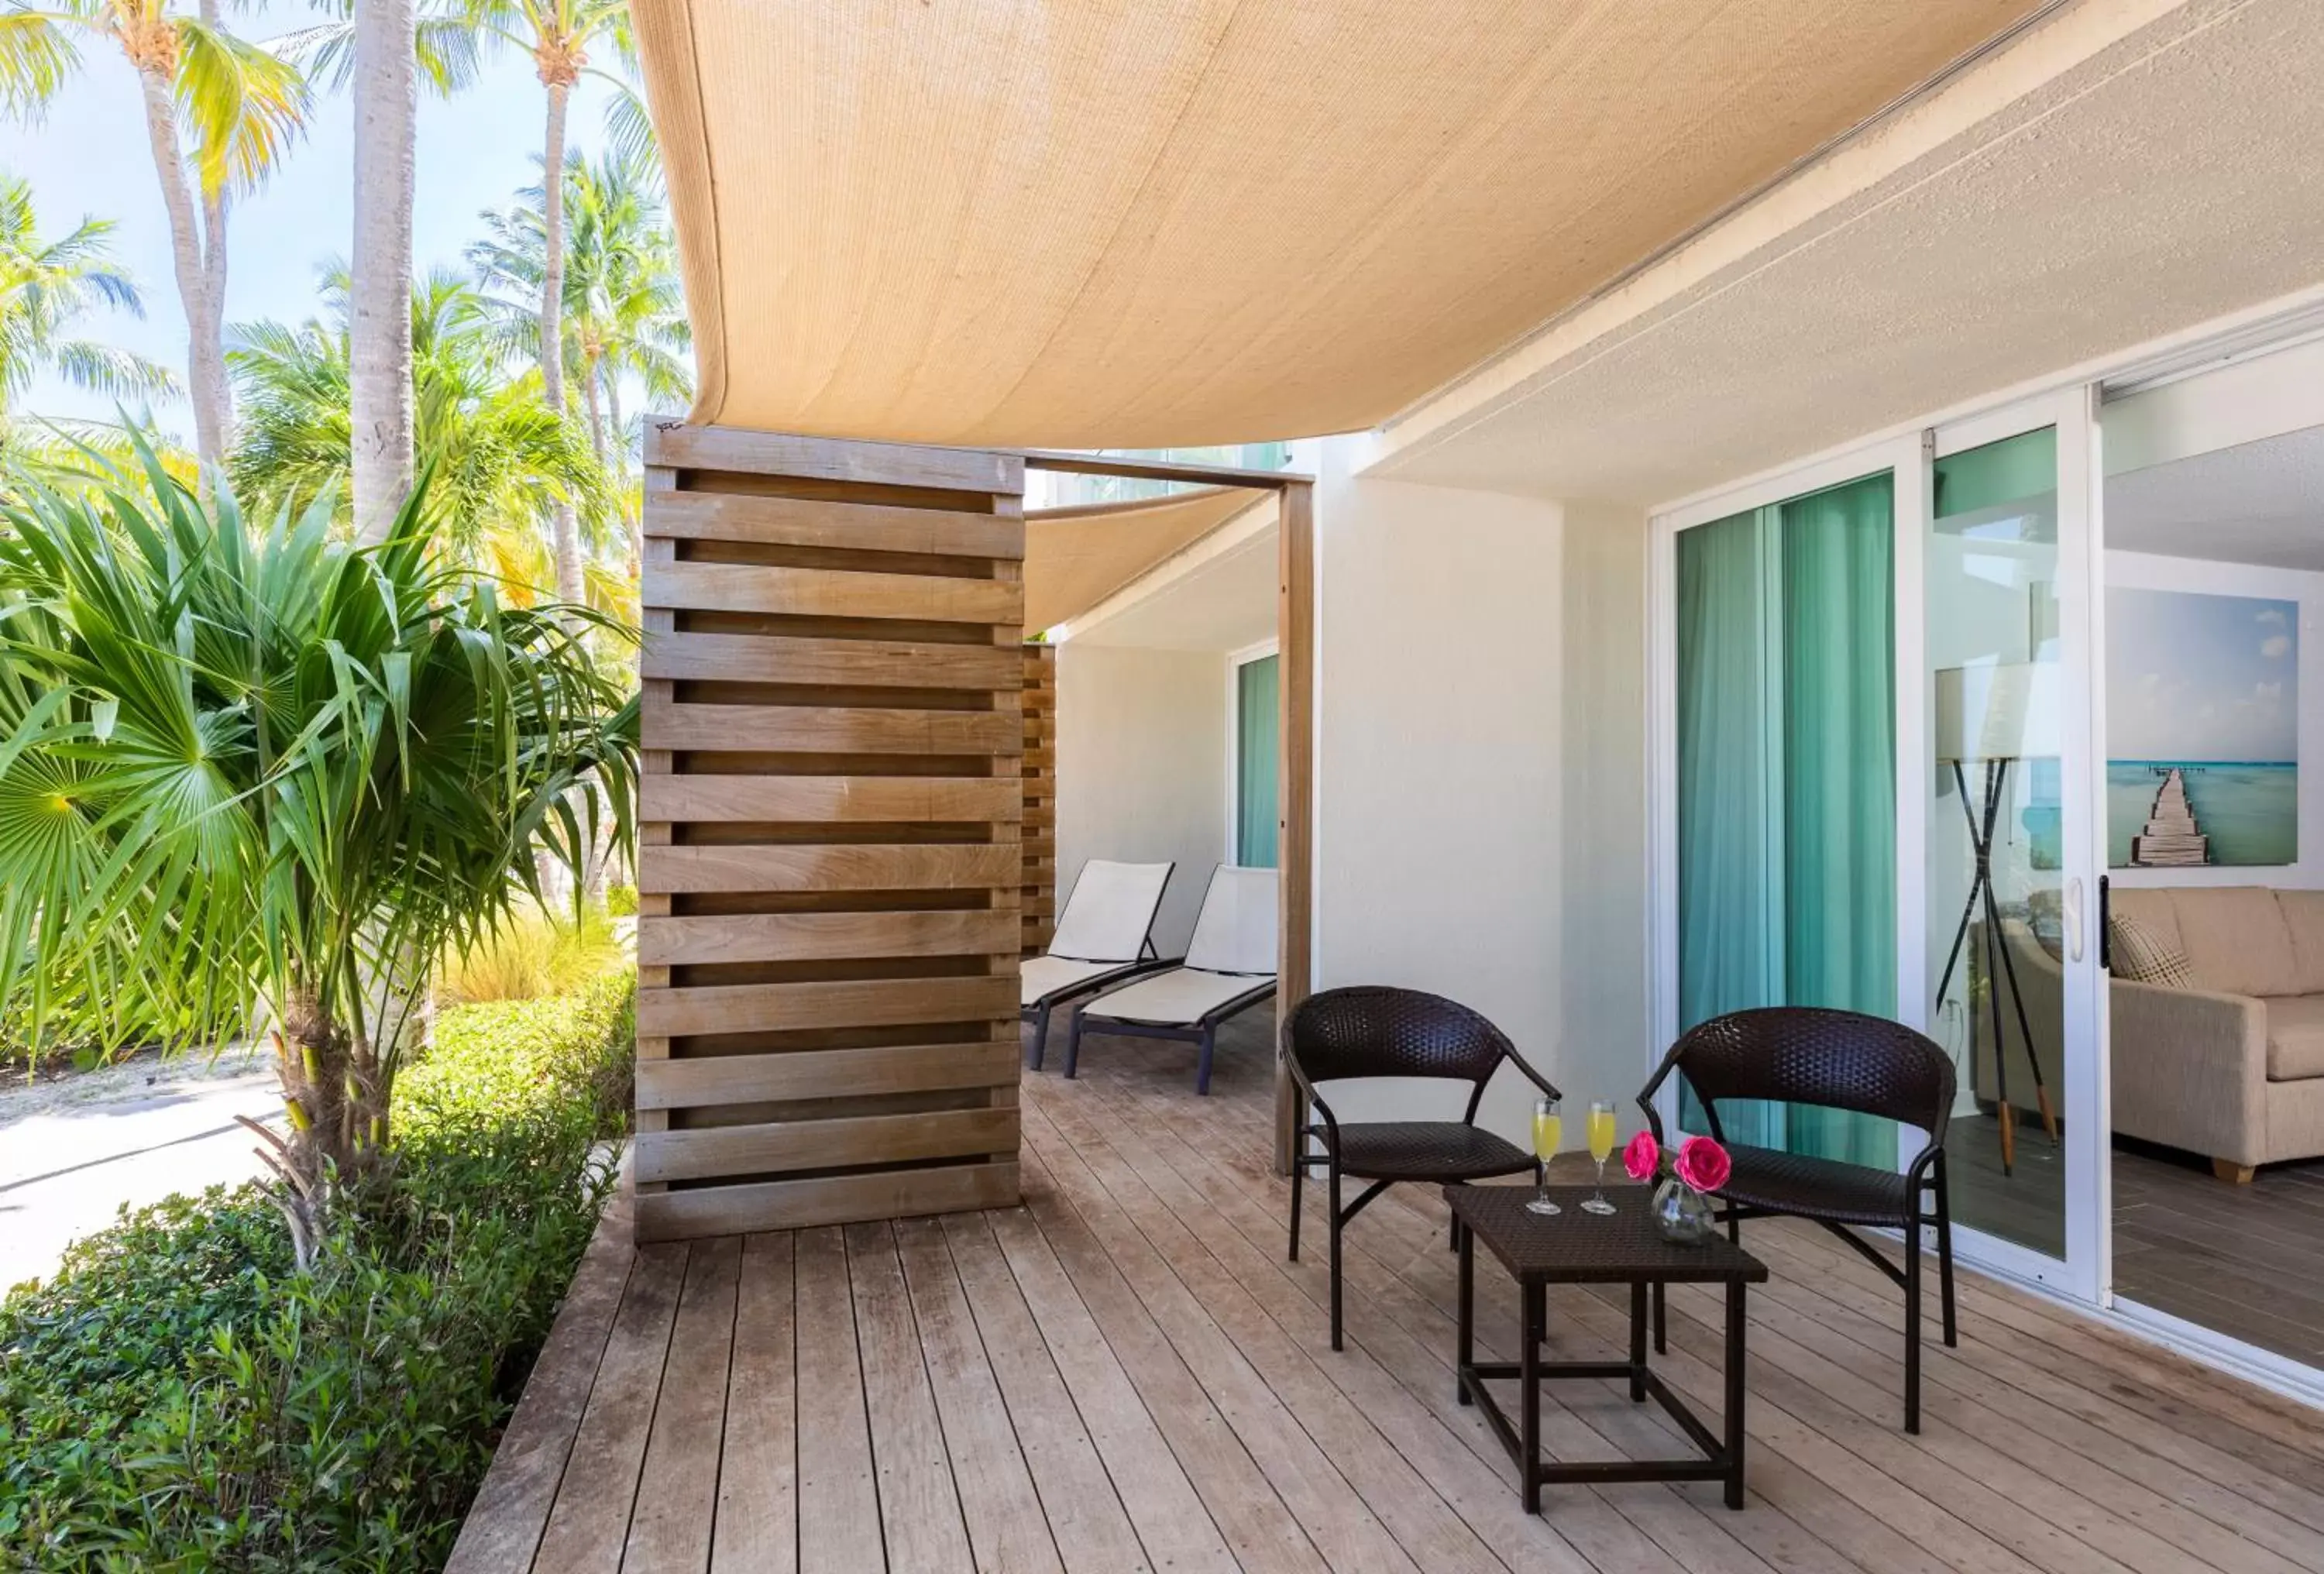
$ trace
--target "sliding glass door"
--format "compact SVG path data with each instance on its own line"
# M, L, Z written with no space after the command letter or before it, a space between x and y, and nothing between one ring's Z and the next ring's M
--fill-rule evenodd
M1235 778L1232 791L1233 861L1244 867L1274 868L1277 861L1278 814L1277 801L1279 659L1276 654L1240 661L1233 666L1234 741Z
M1889 1017L1928 1033L1955 1059L1959 1085L1946 1150L1961 1255L2096 1301L2104 1283L2102 999L2098 985L2098 789L2091 732L2095 602L2091 422L2081 391L1908 437L1662 515L1657 569L1657 1043L1720 1013L1761 1005L1821 1005ZM1923 1132L1830 1110L1768 1106L1727 1120L1730 1137L1817 1156L1902 1168L1928 1140ZM1671 1113L1698 1130L1702 1114L1683 1096Z
M2095 1300L2101 1284L2103 1114L2099 1087L2098 893L2092 735L2094 582L2089 418L2080 392L1933 434L1921 593L1924 633L1919 680L1927 709L1916 789L1923 795L1927 1031L1954 1057L1959 1086L1945 1151L1956 1227L1968 1233L1966 1253Z

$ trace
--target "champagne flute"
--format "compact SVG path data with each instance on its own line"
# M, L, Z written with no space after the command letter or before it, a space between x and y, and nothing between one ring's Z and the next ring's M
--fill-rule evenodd
M1529 1211L1545 1215L1557 1215L1563 1210L1547 1197L1545 1165L1560 1150L1562 1137L1562 1107L1557 1098L1546 1097L1536 1100L1533 1125L1535 1151L1543 1166L1538 1174L1536 1198L1526 1205Z
M1616 1206L1603 1196L1603 1176L1605 1165L1616 1145L1618 1128L1616 1107L1611 1101L1599 1100L1590 1106L1586 1128L1589 1150L1597 1166L1597 1191L1594 1196L1581 1205L1585 1212L1600 1216L1611 1215L1617 1211Z

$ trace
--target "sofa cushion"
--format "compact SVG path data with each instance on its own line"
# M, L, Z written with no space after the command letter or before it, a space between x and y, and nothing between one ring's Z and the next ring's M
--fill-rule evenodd
M2300 890L2279 889L2275 896L2291 934L2301 994L2324 994L2324 890Z
M2324 994L2265 999L2268 1043L2267 1072L2270 1082L2289 1082L2324 1077Z
M2200 989L2256 998L2303 994L2288 925L2272 890L2262 887L2181 888L2171 892L2181 947L2191 966Z

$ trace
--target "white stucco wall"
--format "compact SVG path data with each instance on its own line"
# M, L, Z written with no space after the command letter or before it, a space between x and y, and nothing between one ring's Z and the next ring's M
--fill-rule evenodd
M1370 981L1425 989L1465 1002L1492 1019L1567 1096L1576 1142L1589 1099L1630 1100L1644 1079L1644 520L1504 494L1358 478L1362 438L1325 444L1317 492L1319 609L1315 979L1319 988ZM1489 1122L1521 1141L1526 1091L1512 1078L1489 1094ZM1375 1087L1342 1113L1378 1118L1409 1091Z
M1183 954L1211 871L1225 852L1226 657L1222 652L1110 646L1066 640L1057 653L1057 714L1059 896L1062 901L1086 859L1177 862L1154 930L1155 942L1165 955Z

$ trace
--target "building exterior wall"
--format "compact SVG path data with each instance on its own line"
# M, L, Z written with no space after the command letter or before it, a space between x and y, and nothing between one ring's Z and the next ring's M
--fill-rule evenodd
M1212 869L1226 856L1226 658L1222 652L1111 646L1067 640L1057 649L1058 893L1062 904L1088 858L1177 862L1153 932L1163 955L1183 954Z
M1641 514L1565 509L1541 499L1360 478L1362 438L1324 444L1318 485L1317 987L1390 982L1447 995L1484 1013L1572 1100L1630 1099L1645 1079L1644 524ZM1488 1123L1516 1137L1524 1133L1526 1091L1513 1081L1489 1095ZM1341 1113L1357 1118L1409 1098L1411 1089L1371 1088Z

